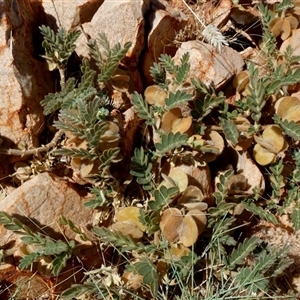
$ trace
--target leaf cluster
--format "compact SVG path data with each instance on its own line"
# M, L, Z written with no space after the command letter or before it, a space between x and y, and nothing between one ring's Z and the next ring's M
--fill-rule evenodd
M44 38L42 45L45 50L45 55L41 56L47 60L49 67L50 71L56 69L63 69L65 68L69 58L74 51L76 47L75 43L79 36L80 36L81 32L80 30L74 30L68 33L64 28L59 28L56 34L50 27L43 25L39 27L39 28Z
M110 78L111 78L118 67L120 62L124 57L128 51L131 46L130 42L124 44L123 48L120 43L118 43L112 47L111 46L105 34L101 33L97 39L91 39L88 44L89 50L92 57L95 61L98 68L99 68L99 72L97 78L98 84L102 90Z
M14 232L18 234L22 235L21 240L26 245L34 245L35 250L28 254L23 257L20 261L19 267L22 269L26 269L35 262L46 256L50 258L53 257L51 264L51 269L54 276L57 276L66 265L67 261L71 258L73 249L75 248L75 241L64 242L60 240L56 241L47 236L41 234L33 232L29 227L21 223L17 218L9 216L8 214L2 211L0 214L0 223L3 224L6 229Z

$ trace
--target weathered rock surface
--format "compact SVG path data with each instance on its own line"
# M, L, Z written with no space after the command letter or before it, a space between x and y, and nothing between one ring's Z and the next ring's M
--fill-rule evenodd
M38 231L54 238L64 239L63 236L70 238L74 238L75 234L67 229L59 226L58 221L59 217L63 215L68 219L73 220L77 226L84 228L92 222L92 210L86 209L83 205L86 200L86 194L77 190L75 185L71 184L52 174L48 173L41 173L36 176L22 185L17 189L12 192L0 202L0 211L3 211L17 218L24 224L35 230L37 228ZM11 241L16 240L21 236L9 231L8 231L0 224L0 247Z
M56 1L42 0L41 3L47 16L47 21L49 26L53 29L57 27L62 26L68 31L73 29L85 23L90 21L95 13L104 1L105 0L87 0L65 1Z
M189 78L198 78L206 84L208 85L213 84L216 88L220 88L226 84L234 75L241 71L244 65L244 61L241 55L236 51L224 45L220 54L214 47L201 41L189 41L184 43L183 43L174 56L174 61L176 64L180 64L180 59L187 51L190 55L190 66Z
M149 70L153 63L158 61L159 56L163 53L173 56L176 52L177 48L173 42L175 38L177 32L185 26L187 22L187 17L182 12L171 7L167 2L161 0L159 1L152 1L154 2L151 7L151 11L146 20L148 25L150 28L147 39L147 46L145 49L145 53L143 56L142 62L143 74L148 84L152 83Z
M16 145L25 149L34 146L38 146L38 135L42 131L44 124L44 118L42 108L39 103L43 99L45 94L54 90L54 80L51 76L44 61L39 55L38 50L40 46L39 41L36 40L38 32L38 21L37 14L41 14L40 7L36 5L32 6L29 0L25 1L18 1L11 5L10 1L5 1L2 8L4 13L0 23L0 63L1 67L0 76L0 88L1 92L0 109L0 134L3 141L0 147L12 147Z
M144 16L150 5L149 0L136 0L138 1L122 0L118 1L112 0L106 0L97 11L90 22L83 24L82 27L84 33L78 38L76 51L79 56L86 57L88 56L88 49L86 45L89 38L95 39L98 38L99 33L104 33L112 46L118 43L122 45L128 42L132 42L132 46L128 52L127 57L131 64L136 66L139 56L145 45L145 29L144 27L145 23Z

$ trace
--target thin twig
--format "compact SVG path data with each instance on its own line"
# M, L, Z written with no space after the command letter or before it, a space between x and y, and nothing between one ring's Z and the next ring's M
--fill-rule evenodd
M30 155L34 155L40 153L45 152L54 147L55 147L58 141L61 137L63 135L64 131L62 129L58 131L57 131L54 136L51 142L43 146L37 148L25 150L11 149L0 149L0 154L4 155L23 156Z

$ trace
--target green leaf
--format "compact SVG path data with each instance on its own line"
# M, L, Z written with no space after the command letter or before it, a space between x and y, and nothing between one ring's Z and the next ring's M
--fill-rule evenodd
M19 267L21 269L25 269L27 268L38 259L41 255L35 252L34 252L27 255L20 260Z
M146 258L142 258L142 260L138 262L133 265L135 271L142 276L143 276L143 283L150 286L150 289L152 296L156 298L158 293L158 288L159 278L158 273L156 268L150 260Z
M80 149L74 148L68 149L70 148L61 148L63 149L58 149L54 151L54 154L57 155L64 156L77 157L82 159L86 159L95 160L98 158L98 155L94 153L90 153L88 150L81 148Z
M155 125L155 118L152 109L148 104L143 98L141 95L136 92L133 94L132 95L132 103L137 113L140 118L145 120L147 125Z
M149 254L157 250L155 245L145 245L139 242L135 242L129 235L125 236L118 232L113 232L108 229L104 227L98 227L94 226L92 230L96 235L100 237L101 242L109 243L113 245L119 249L119 251L124 252L130 252L135 251L141 253L141 252L145 252Z
M103 83L105 85L112 76L117 69L121 60L123 59L131 46L131 43L125 43L123 47L118 43L111 48L110 44L105 34L101 32L97 40L91 39L89 40L88 45L92 57L96 62L96 64L100 70L97 80L100 86L103 87ZM100 50L99 45L101 45L104 50L102 54Z
M259 241L260 240L256 237L252 237L247 239L246 239L242 242L244 243L240 243L237 248L233 250L229 258L229 266L230 268L234 268L237 265L243 264L244 263L244 259L256 248Z
M57 256L56 257L52 262L52 266L53 266L52 272L54 276L58 276L63 268L66 266L67 262L71 257L71 253L67 252L65 253L63 253Z
M135 148L134 152L134 156L131 159L132 162L131 167L130 174L136 177L137 177L137 182L142 185L142 188L146 191L148 191L152 189L152 164L150 161L150 155L146 154L143 147L139 148Z
M292 213L291 216L292 221L294 229L296 230L294 231L298 231L300 228L300 209L296 208L294 208Z
M269 283L269 281L261 274L256 273L258 272L253 271L253 269L249 267L245 267L240 269L235 278L235 284L240 287L240 290L244 290L246 288L249 292L253 294L257 294L258 291L265 291Z
M60 298L65 299L72 299L80 297L82 295L87 292L94 292L96 289L95 285L86 285L88 284L83 285L77 284L75 284L60 294Z
M168 73L173 74L175 74L177 71L177 67L173 61L171 56L166 54L161 54L161 56L159 58L160 64L166 69Z
M254 214L257 215L261 218L270 222L274 224L278 224L278 222L275 216L271 213L266 211L261 207L256 205L252 202L253 203L249 203L243 202L245 209Z
M233 145L236 145L238 141L239 136L239 132L237 128L237 127L232 120L228 119L221 119L220 125L222 126L226 139L230 141Z
M99 168L102 169L103 169L110 166L111 162L117 157L120 152L120 148L116 147L117 148L112 148L105 150L104 150L99 159L101 164Z
M94 209L98 207L109 205L109 203L107 203L107 200L104 193L102 189L100 189L97 187L92 187L91 189L91 193L95 196L84 203L84 206L88 208L92 208Z
M183 91L179 91L179 90L174 93L170 92L168 98L165 99L165 104L166 102L167 109L171 109L179 106L183 104L192 99L192 95L187 93Z
M175 79L175 83L178 85L180 85L184 83L186 79L190 69L189 58L189 54L187 51L181 58L181 63L179 67L178 68Z
M44 97L44 98L40 103L44 108L44 115L47 115L61 108L64 102L68 99L73 97L75 88L75 78L69 78L66 82L65 84L65 88L61 91L57 93L53 94L54 93L50 93Z
M177 148L187 145L188 137L186 134L181 134L180 132L174 133L171 132L167 134L163 134L161 138L161 143L159 143L155 144L156 149L156 153L158 156L162 156L166 153Z
M150 67L150 74L153 79L155 83L160 84L165 84L166 77L166 73L165 72L161 65L162 64L157 64L155 61L152 67Z
M284 133L285 133L296 141L299 141L300 139L300 125L296 123L293 121L282 120L276 115L274 115L273 118L276 124L277 123L283 129Z

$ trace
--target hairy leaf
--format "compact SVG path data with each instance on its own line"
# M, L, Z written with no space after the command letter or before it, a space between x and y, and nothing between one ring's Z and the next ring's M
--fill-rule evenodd
M155 125L155 118L152 109L148 104L143 98L141 95L136 92L133 94L132 95L132 103L137 113L140 118L145 120L147 125Z
M164 70L160 64L154 62L153 66L151 67L150 68L150 74L154 81L155 82L158 84L165 84L166 76L166 74Z
M175 94L171 92L169 94L168 98L165 99L165 104L166 102L167 109L171 109L179 106L183 104L192 99L192 95L189 94L183 91L176 91Z
M244 263L244 259L255 249L259 241L260 240L256 237L252 237L247 239L246 239L242 242L244 243L240 243L237 248L233 250L229 258L229 267L232 268L236 266L234 265L239 265Z
M99 236L102 242L113 244L115 248L116 246L122 252L127 252L136 251L140 253L145 252L149 254L155 251L156 251L156 247L153 245L145 245L139 242L135 242L130 236L125 236L118 232L113 232L108 229L104 227L93 227L92 231L98 236Z
M274 115L273 118L276 124L277 123L281 127L286 134L295 140L298 141L300 140L300 125L296 123L293 121L282 120L276 115Z
M292 213L291 216L293 226L296 231L298 231L300 228L300 209L296 208L294 208Z
M186 79L190 68L189 59L189 53L187 52L182 56L180 61L180 65L178 68L175 79L175 83L178 85L180 85L184 83Z
M113 160L117 157L120 152L120 148L109 148L111 149L104 150L99 159L101 164L100 163L100 168L103 169L109 166Z
M177 67L173 61L171 56L166 54L162 54L159 58L160 64L171 74L175 74L177 71Z
M159 278L158 273L156 268L153 264L152 261L147 258L142 258L142 260L138 262L133 265L134 270L143 277L143 283L150 286L150 289L152 296L156 298L158 293L158 284Z
M245 209L256 215L257 215L263 219L274 224L278 224L278 222L276 218L272 213L266 211L261 207L254 204L256 203L249 203L243 202Z
M27 255L20 260L19 267L20 269L24 269L28 268L31 264L38 260L38 259L41 255L35 252L34 252Z
M82 285L78 284L75 284L71 286L71 287L64 291L60 294L60 298L65 299L72 299L77 298L81 296L87 292L93 292L96 290L96 286L92 284L86 284Z
M162 156L168 152L177 148L187 145L188 136L186 134L182 134L179 132L175 133L169 132L171 133L163 134L161 138L161 143L159 143L155 144L156 149L156 153L158 156Z
M236 145L238 141L239 136L239 132L237 128L237 127L232 120L228 119L221 119L220 125L222 126L226 139L230 141L233 145Z
M150 191L152 188L152 164L150 161L150 155L146 154L143 147L139 148L135 148L134 153L134 155L131 159L132 162L131 167L130 174L136 177L137 177L137 182L142 185L143 189L146 191Z

